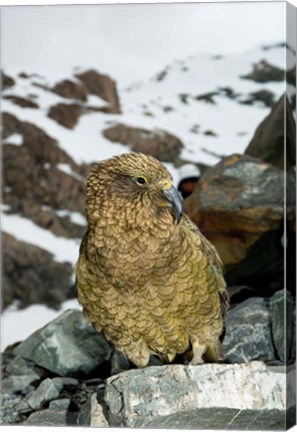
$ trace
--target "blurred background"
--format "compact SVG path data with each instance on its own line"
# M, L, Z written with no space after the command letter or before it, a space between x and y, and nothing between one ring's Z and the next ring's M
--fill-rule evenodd
M69 307L79 307L75 292L73 270L78 254L81 239L86 229L85 210L85 178L94 163L117 154L139 151L153 155L166 165L185 199L183 208L217 248L225 265L232 307L257 297L266 299L258 308L276 311L284 305L284 258L288 259L287 297L293 306L295 288L295 207L296 71L294 35L286 24L287 6L284 2L254 3L194 4L2 7L2 101L2 234L3 256L1 349L25 338ZM269 331L276 318L270 312L265 327ZM287 142L284 151L284 124L285 120ZM283 354L273 353L280 361ZM284 190L288 200L285 207Z

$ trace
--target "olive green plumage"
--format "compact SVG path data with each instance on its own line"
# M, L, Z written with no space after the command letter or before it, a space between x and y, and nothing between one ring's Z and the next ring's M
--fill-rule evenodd
M182 354L192 347L194 364L203 362L202 356L207 350L216 359L222 359L219 338L223 330L225 311L229 303L220 260L215 249L185 214L181 215L181 203L171 181L171 176L165 167L152 157L137 153L132 153L112 158L96 165L89 175L87 183L87 208L88 230L82 242L76 272L78 297L85 315L94 325L97 331L103 331L107 339L132 362L139 367L147 366L150 354L156 354L163 360L171 362L177 353Z

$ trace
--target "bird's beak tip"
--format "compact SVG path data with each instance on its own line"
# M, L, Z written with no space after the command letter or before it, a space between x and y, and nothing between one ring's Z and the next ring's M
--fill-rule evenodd
M170 203L174 210L177 224L180 223L182 216L182 201L180 196L178 192L174 186L168 182L167 184L166 182L166 187L163 188L163 193L167 201Z

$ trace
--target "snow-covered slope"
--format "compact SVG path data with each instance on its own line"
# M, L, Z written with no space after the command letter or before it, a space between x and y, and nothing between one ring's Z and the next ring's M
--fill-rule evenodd
M282 43L274 46L266 47L262 46L245 53L221 56L202 53L177 61L165 67L147 82L134 83L124 89L119 81L117 84L122 114L107 114L103 112L88 112L80 116L77 125L72 129L67 129L47 116L50 107L59 103L82 103L62 97L48 90L56 83L66 78L76 81L75 76L69 77L61 76L57 67L57 74L44 77L35 74L22 78L19 71L6 69L4 72L15 80L15 85L5 90L2 95L22 97L38 104L39 108L20 107L10 99L2 99L2 112L10 113L20 120L32 123L45 131L78 164L91 163L131 150L120 143L112 143L102 135L103 130L117 123L151 130L161 129L176 135L184 144L180 159L210 165L217 163L221 156L236 152L243 152L248 145L258 125L270 112L271 106L286 90L285 80L258 82L243 77L253 72L253 65L259 65L263 60L272 67L284 70L286 63L289 70L294 64L294 56ZM78 252L80 239L59 237L39 226L34 222L19 215L4 214L2 218L2 229L13 235L18 239L36 244L54 254L55 259L60 262L67 261L74 265ZM2 342L6 345L28 335L58 312L51 311L48 317L45 307L28 311L18 312L18 320L28 323L21 335L11 330L11 320L15 318L15 305L6 310L2 318ZM99 96L89 95L86 104L100 108L107 104ZM3 142L22 147L22 136L14 133ZM54 211L69 215L69 219L84 221L80 214L62 208ZM68 164L60 164L57 168L70 175L77 176ZM166 163L176 183L178 176L177 168L171 163ZM252 96L260 91L264 92L265 99ZM30 322L28 314L34 318ZM39 318L40 314L43 319L42 324ZM290 94L293 89L288 85Z

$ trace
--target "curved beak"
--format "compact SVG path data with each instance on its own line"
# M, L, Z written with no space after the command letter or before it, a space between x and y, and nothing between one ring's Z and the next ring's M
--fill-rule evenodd
M182 215L182 201L180 196L177 190L172 184L172 183L167 180L164 180L160 182L162 189L163 194L166 199L174 210L177 223L179 223L181 219Z

